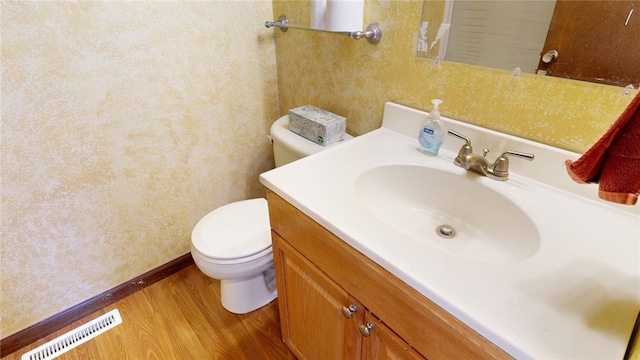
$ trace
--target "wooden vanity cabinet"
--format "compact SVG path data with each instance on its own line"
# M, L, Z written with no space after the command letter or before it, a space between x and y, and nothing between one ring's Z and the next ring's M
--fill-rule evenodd
M280 296L280 309L283 340L299 359L424 359L405 342L341 288L288 244L277 234L273 232L274 252L274 259L278 266L278 289Z
M283 340L299 359L454 359L510 359L510 356L387 271L340 239L271 191L267 191L273 242L273 249L279 297L279 306ZM368 326L369 336L364 335ZM348 310L353 305L356 310Z
M275 232L272 236L274 247L274 260L277 265L277 282L279 294L286 294L279 299L282 329L282 335L285 342L299 359L360 359L360 340L358 336L358 326L363 320L362 306L350 298L348 294L277 235ZM342 307L346 307L347 317L342 312Z

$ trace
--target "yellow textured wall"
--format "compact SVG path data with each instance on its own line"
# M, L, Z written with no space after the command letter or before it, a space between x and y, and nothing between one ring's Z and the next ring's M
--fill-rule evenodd
M190 251L190 230L205 213L228 202L265 195L257 176L272 166L272 153L266 137L270 124L278 117L274 36L262 26L272 15L272 3L267 1L141 2L56 1L50 2L2 2L2 206L1 259L1 338L70 307Z
M510 72L454 63L445 62L438 68L432 67L432 60L415 57L415 45L422 12L422 1L374 1L366 0L364 23L378 22L384 31L381 43L373 46L362 40L357 41L344 36L295 30L282 33L275 29L280 106L281 113L286 113L288 109L309 103L348 117L346 130L355 135L370 131L380 126L384 101L391 101L427 111L432 109L431 98L440 98L445 101L440 110L445 116L577 152L582 153L603 134L631 100L635 92L625 97L621 88L541 76L522 74L515 82ZM309 25L309 1L274 1L274 19L283 14L288 15L290 23Z

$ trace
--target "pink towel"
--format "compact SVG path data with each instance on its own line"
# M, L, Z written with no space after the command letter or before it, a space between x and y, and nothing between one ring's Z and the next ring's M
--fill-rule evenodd
M598 195L601 199L622 204L631 205L636 204L640 190L640 91L618 119L604 135L590 149L574 162L567 160L565 164L568 172L572 179L579 183L599 183L599 190Z

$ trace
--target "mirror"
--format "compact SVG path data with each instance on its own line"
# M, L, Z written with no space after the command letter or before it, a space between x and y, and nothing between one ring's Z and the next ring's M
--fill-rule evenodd
M502 69L511 71L518 67L525 72L619 86L631 85L638 89L640 83L640 66L635 65L640 57L640 1L618 0L587 1L571 0L548 1L530 0L508 1L492 0L424 0L421 26L419 30L417 56Z

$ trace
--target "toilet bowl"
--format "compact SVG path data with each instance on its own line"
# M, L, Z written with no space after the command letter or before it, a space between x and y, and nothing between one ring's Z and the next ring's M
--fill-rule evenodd
M270 228L267 203L265 199L259 198L227 204L211 212L201 219L194 228L192 234L192 256L197 267L207 276L221 280L221 300L223 307L231 312L241 314L249 312L263 306L275 299L277 295L273 265Z
M193 228L191 252L196 266L207 276L221 281L221 302L224 308L233 313L242 314L255 310L269 303L277 297L269 218L267 202L263 197L231 203L218 208L205 215ZM283 116L273 124L270 131L274 152L275 163L277 167L331 147L336 146L342 142L323 147L289 131L288 126L288 116ZM353 138L347 134L344 141Z

